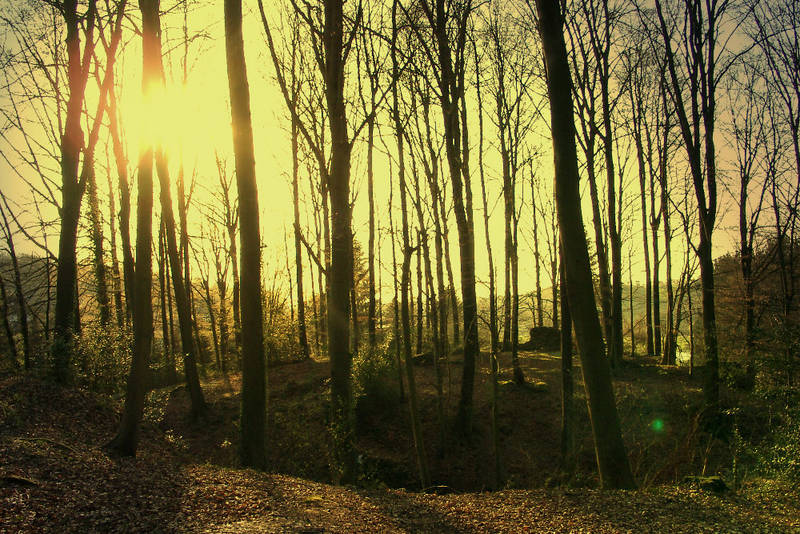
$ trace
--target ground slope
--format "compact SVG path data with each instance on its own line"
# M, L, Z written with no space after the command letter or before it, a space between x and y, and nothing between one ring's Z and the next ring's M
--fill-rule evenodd
M221 533L276 532L722 532L800 532L800 515L796 502L776 489L717 495L686 486L653 488L637 492L547 489L437 495L418 494L398 489L341 488L297 478L192 462L186 444L150 421L144 425L140 455L135 459L109 459L101 447L112 436L117 419L116 406L101 397L75 390L63 389L33 378L0 378L0 532L217 532Z

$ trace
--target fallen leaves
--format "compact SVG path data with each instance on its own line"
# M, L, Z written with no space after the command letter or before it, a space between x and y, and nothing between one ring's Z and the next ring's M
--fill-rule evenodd
M436 495L413 493L402 490L342 488L288 476L189 462L183 447L176 447L177 436L170 437L150 423L143 427L142 447L138 457L111 461L100 448L113 432L116 421L114 409L88 394L61 389L29 379L0 380L0 398L8 408L5 418L15 414L13 424L0 419L0 532L193 532L216 533L322 532L339 533L407 532L519 532L744 532L749 533L798 532L800 519L796 496L773 482L746 487L738 493L713 494L692 486L666 486L638 491L604 491L585 489L546 489Z

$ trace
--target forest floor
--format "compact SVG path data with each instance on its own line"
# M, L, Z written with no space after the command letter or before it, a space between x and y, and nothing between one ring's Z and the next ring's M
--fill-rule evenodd
M634 471L643 489L636 491L603 491L591 488L595 483L585 413L579 413L574 475L568 480L558 480L558 359L548 354L523 354L523 366L533 386L521 388L508 382L508 362L503 360L500 425L505 480L499 491L480 491L495 486L489 454L487 367L483 361L476 387L475 438L468 444L445 443L448 463L430 454L437 494L415 492L413 451L407 429L407 404L359 411L358 447L366 475L359 487L338 487L323 483L327 478L325 403L328 363L312 361L276 367L270 371L270 458L273 474L235 468L239 378L235 375L203 381L210 412L200 421L187 421L187 394L181 386L151 392L137 458L111 459L101 449L117 428L120 402L79 390L61 388L32 377L0 377L0 532L309 532L800 532L800 507L796 494L778 482L753 478L735 491L713 493L692 485L665 483L693 467L692 461L713 464L717 456L687 457L682 443L690 433L676 431L684 412L691 413L693 381L677 370L635 365L616 372L617 398ZM437 447L432 367L417 367L425 433L432 449ZM455 404L460 367L453 366L451 403ZM648 430L654 420L667 421L658 434ZM683 395L683 405L670 408L677 397Z

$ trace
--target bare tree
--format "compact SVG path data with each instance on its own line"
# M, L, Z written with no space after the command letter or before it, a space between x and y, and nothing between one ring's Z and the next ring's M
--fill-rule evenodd
M665 47L669 95L672 107L678 118L682 140L687 153L695 194L700 224L700 236L697 252L699 258L703 299L703 322L705 359L704 396L707 409L712 414L717 411L719 399L719 368L714 287L714 269L712 251L712 238L717 212L717 168L715 142L716 112L717 103L716 90L731 64L725 56L728 42L720 34L730 3L723 0L678 0L668 3L665 11L665 1L656 0L655 4L659 34Z
M78 14L78 0L65 0L59 7L67 29L66 41L68 62L67 71L69 91L61 145L61 223L58 257L53 352L55 378L61 382L68 381L68 369L71 356L71 334L75 320L77 265L76 252L77 234L81 202L86 183L79 176L80 155L84 144L84 138L80 123L85 91L94 52L94 32L97 16L97 0L90 0L84 15ZM83 51L80 42L81 21L86 18Z
M136 452L139 436L139 425L142 417L153 334L152 283L152 218L153 196L153 160L154 152L151 140L140 149L138 180L136 256L135 273L132 291L134 300L133 309L133 326L134 342L131 369L127 383L124 409L117 434L107 446L111 451L122 456L133 456ZM154 88L159 76L158 68L161 61L160 41L159 0L141 0L139 5L142 16L143 90L146 98Z
M467 40L470 17L474 7L471 1L457 2L446 0L424 0L417 5L421 12L417 18L406 6L401 6L421 47L423 56L433 72L441 108L444 130L445 146L459 239L464 336L464 360L457 423L459 431L466 435L471 434L475 372L475 361L478 355L477 302L475 291L474 225L472 209L471 178L468 171L468 147L463 143L467 137L464 104ZM422 26L421 16L427 26Z
M563 33L563 20L558 0L536 0L535 4L546 65L548 91L551 108L551 127L555 160L555 192L565 269L566 287L581 359L590 417L594 438L596 455L602 486L612 488L631 488L635 485L629 466L616 409L608 361L605 357L600 324L594 304L594 293L588 247L581 223L582 219L578 183L579 179L571 87L571 79Z
M250 105L250 98L244 51L242 28L242 0L225 0L224 5L227 66L231 106L233 140L239 202L239 229L241 245L241 292L244 297L241 302L242 340L242 401L240 461L243 465L258 468L267 467L265 454L267 382L264 342L261 279L261 244L259 224L258 197Z

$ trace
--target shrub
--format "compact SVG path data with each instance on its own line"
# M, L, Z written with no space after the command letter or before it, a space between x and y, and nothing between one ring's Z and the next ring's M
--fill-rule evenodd
M774 419L776 423L772 430L770 438L757 449L757 453L761 469L766 475L784 479L794 484L800 484L800 399L795 392L784 390L785 394L774 392L765 396L772 397L781 397L785 404L781 414Z
M123 392L131 363L132 341L130 332L116 328L112 326L103 327L92 325L87 325L79 336L74 337L75 360L76 367L75 374L77 383L94 391L101 393L114 395Z
M400 395L397 378L398 372L391 336L377 346L374 351L365 346L353 362L353 391L357 420L362 422L367 416L394 410L399 403Z
M299 342L296 326L289 316L284 313L276 313L266 322L264 331L266 357L270 365L274 365L280 363L299 361L304 357Z

